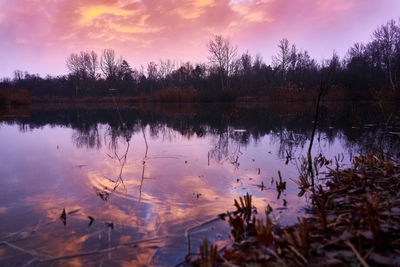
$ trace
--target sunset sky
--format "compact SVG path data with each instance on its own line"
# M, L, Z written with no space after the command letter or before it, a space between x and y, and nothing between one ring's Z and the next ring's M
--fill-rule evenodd
M240 52L248 51L252 54L260 53L266 62L270 63L272 55L276 53L278 40L286 37L300 48L308 50L312 56L318 60L330 57L335 49L341 57L352 44L358 41L367 42L375 28L391 19L398 19L400 12L400 0L231 0L165 0L161 1L149 0L0 0L0 77L11 77L14 69L25 70L31 73L58 75L68 73L64 62L70 53L85 50L94 50L99 54L103 48L114 48L118 56L122 56L134 67L161 59L197 62L207 62L207 52L206 43L216 33L228 38L239 47Z

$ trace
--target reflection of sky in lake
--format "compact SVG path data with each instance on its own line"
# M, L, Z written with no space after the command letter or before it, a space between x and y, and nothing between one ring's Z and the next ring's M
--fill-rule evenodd
M305 197L299 198L297 185L287 178L297 178L299 161L291 160L286 166L285 161L286 153L290 152L294 158L305 155L308 145L307 138L290 133L266 134L255 140L251 137L248 143L240 142L243 132L228 128L228 132L187 137L166 126L156 134L152 134L148 125L144 130L148 146L147 158L143 131L135 131L130 140L126 163L122 168L121 181L117 179L121 169L108 134L108 125L98 123L98 137L102 145L97 148L77 147L79 132L68 127L46 126L24 132L15 124L1 124L0 129L1 165L0 172L2 193L0 197L0 240L7 240L30 253L4 245L0 245L0 263L23 265L36 257L48 259L90 251L94 254L57 260L61 264L84 265L88 263L129 264L148 263L169 265L179 263L188 252L187 235L191 238L191 252L195 251L205 236L212 241L228 239L227 223L219 220L212 221L218 214L234 209L232 200L249 192L253 196L255 205L261 214L268 204L274 208L273 219L282 224L290 224L295 222L306 203ZM345 153L345 163L350 160L344 137L339 133L333 138L325 138L325 134L317 135L313 151L314 156L320 153L331 160L340 153ZM275 186L279 170L288 187L278 200ZM122 157L127 145L127 141L120 137L116 141L118 157ZM64 207L67 212L67 223L64 227L59 217ZM89 216L94 217L94 223L88 228ZM106 225L113 222L113 229ZM105 249L109 253L97 253ZM260 190L262 182L266 188ZM288 143L282 148L282 142ZM149 239L153 241L140 242Z

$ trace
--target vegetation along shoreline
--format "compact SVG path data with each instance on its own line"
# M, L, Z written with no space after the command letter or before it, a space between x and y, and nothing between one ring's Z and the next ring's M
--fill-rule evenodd
M322 266L400 266L400 164L399 159L380 153L356 156L351 167L344 169L337 167L332 167L332 163L321 157L315 159L315 166L326 166L328 171L323 180L327 185L311 186L309 173L304 169L298 180L292 180L299 186L300 194L308 194L311 201L308 216L298 219L298 223L292 226L286 227L271 223L270 214L274 211L269 206L265 213L264 220L254 215L256 209L253 205L251 196L247 195L235 201L236 211L220 215L229 223L231 230L231 239L228 244L216 245L211 244L205 239L198 254L187 256L184 265L203 266L240 266L252 264L256 266ZM277 182L277 191L285 188Z

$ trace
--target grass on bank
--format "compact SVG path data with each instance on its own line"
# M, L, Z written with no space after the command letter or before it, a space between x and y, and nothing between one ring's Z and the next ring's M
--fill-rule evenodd
M9 89L5 90L0 90L0 106L15 105L15 106L20 105L27 105L31 103L32 101L31 97L28 91L23 89Z
M271 209L266 210L266 221L257 218L252 212L253 208L250 195L245 196L246 202L241 198L239 202L235 201L236 211L228 214L228 222L232 229L231 234L231 245L223 248L219 248L205 240L198 255L188 255L185 265L202 266L242 266L246 265L263 266L357 266L400 266L400 164L398 159L393 159L380 154L373 154L364 156L355 157L352 167L347 169L331 169L326 178L326 187L318 186L311 188L309 184L298 182L300 189L309 193L312 200L309 217L299 218L297 224L289 227L283 227L272 223L269 216Z
M221 90L213 90L205 88L202 90L198 90L191 88L179 88L175 87L159 90L154 90L154 92L149 94L143 94L136 96L119 95L118 91L113 93L118 103L211 103L230 102L249 103L300 102L313 102L320 91L318 88L308 89L301 89L288 86L286 87L272 89L257 93L250 90L233 90L229 89ZM30 97L28 92L24 90L4 90L0 92L0 102L11 102L5 99L14 99L21 104L30 102L37 103L113 103L113 98L109 96L56 96ZM382 102L395 101L399 99L399 93L389 89L373 90L366 92L364 96L360 96L356 97L349 95L346 89L338 87L329 87L323 95L324 101L332 102L351 101L367 101Z

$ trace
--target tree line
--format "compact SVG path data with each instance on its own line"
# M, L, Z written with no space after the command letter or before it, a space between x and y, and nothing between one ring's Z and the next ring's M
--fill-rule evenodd
M323 76L328 80L330 95L338 94L347 99L360 100L375 98L384 95L399 97L400 75L400 21L391 20L376 29L372 34L371 39L367 44L355 43L341 60L334 51L331 58L318 62L310 56L308 51L300 49L286 38L279 41L277 53L273 56L271 65L266 64L260 55L253 56L247 52L239 54L238 48L227 39L221 36L215 36L207 43L208 53L208 62L195 64L188 62L180 63L170 60L162 60L150 63L137 69L132 67L126 59L117 56L113 49L104 49L100 55L93 51L83 51L69 55L66 61L68 71L67 75L41 77L37 75L17 70L12 79L6 77L0 81L0 89L17 88L27 90L30 95L38 97L66 97L109 96L110 92L119 96L150 96L164 92L178 91L182 94L195 93L203 101L217 101L232 100L242 97L276 96L282 100L289 94L295 95L311 95L318 87Z

